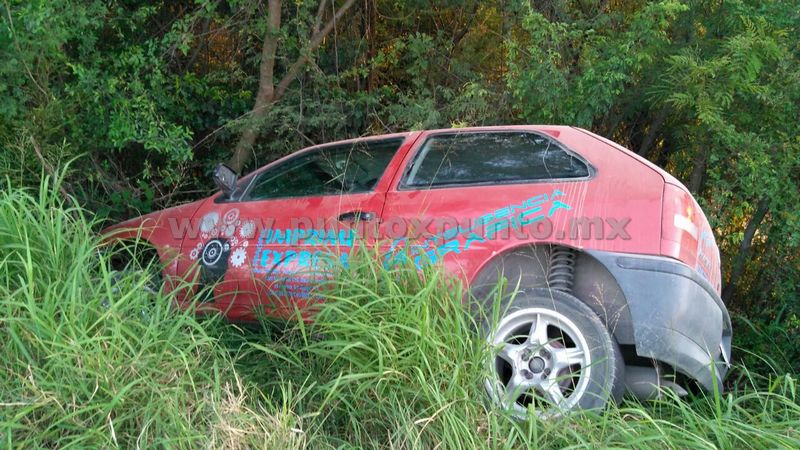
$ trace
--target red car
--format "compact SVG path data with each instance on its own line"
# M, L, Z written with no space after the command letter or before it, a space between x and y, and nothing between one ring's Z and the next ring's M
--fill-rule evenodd
M565 126L504 126L420 131L363 138L310 147L273 162L241 179L221 165L214 176L222 192L201 200L130 220L105 230L111 241L141 237L153 246L164 265L165 289L171 289L177 280L193 279L198 290L206 285L206 302L233 320L252 320L257 309L279 318L307 304L318 271L332 260L344 263L356 243L378 248L388 265L411 259L415 265L438 264L467 283L474 298L485 299L503 276L520 291L506 296L499 321L485 323L485 333L497 354L488 364L487 391L496 402L522 418L530 407L544 416L571 409L599 407L626 391L642 398L657 395L661 386L683 393L685 383L692 380L706 389L721 389L731 353L731 322L720 296L720 257L709 223L695 200L677 179L623 147L583 129Z

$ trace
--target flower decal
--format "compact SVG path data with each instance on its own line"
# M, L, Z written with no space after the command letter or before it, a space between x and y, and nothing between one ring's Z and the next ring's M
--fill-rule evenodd
M236 268L244 266L247 260L247 239L255 236L255 223L251 220L240 220L240 211L235 208L223 213L214 211L209 212L202 217L200 225L200 241L189 252L190 259L199 261L204 282L215 282L223 278L229 266Z
M232 225L234 225L237 221L239 217L239 210L235 208L230 210L224 215L224 220L225 224Z
M239 230L239 236L244 239L249 239L255 237L255 224L252 220L248 220L243 222Z
M232 224L227 224L229 225L224 226L222 230L222 234L226 237L230 238L234 235L236 227Z
M200 227L200 232L208 234L212 234L212 232L217 226L219 222L219 214L212 211L205 215L201 220Z
M244 248L237 248L232 254L230 260L231 265L236 268L241 267L244 263L246 259L246 252Z

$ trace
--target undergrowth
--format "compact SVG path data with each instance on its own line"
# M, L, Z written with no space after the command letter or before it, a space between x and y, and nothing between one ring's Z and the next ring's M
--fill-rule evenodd
M191 309L174 308L170 294L148 292L146 271L132 271L122 276L110 269L109 258L94 232L93 218L57 193L56 182L47 178L37 192L6 188L0 195L0 438L4 447L113 448L333 448L346 447L417 448L620 447L651 448L800 448L800 412L796 376L774 367L771 373L754 374L739 366L730 377L735 389L722 395L700 394L681 399L667 393L661 400L641 404L630 399L599 412L576 413L562 419L517 421L487 404L482 385L484 348L472 317L462 308L462 293L434 270L385 269L364 259L331 280L312 324L299 319L279 326L267 322L258 327L229 324L216 317L197 319Z

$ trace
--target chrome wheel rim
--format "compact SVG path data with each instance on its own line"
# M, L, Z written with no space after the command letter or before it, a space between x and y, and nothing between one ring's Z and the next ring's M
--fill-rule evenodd
M492 349L488 368L490 376L486 381L486 387L495 403L519 418L526 418L530 406L537 415L544 418L557 416L574 408L586 392L591 371L591 357L587 341L574 322L559 312L545 308L526 308L503 317L487 340Z

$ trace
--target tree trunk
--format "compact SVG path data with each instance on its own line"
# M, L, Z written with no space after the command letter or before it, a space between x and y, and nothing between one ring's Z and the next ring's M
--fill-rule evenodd
M664 105L658 112L649 127L647 132L642 141L637 152L641 156L645 156L647 152L651 149L658 135L669 114L669 108Z
M274 85L274 63L277 46L278 32L280 28L280 0L269 0L269 6L270 16L269 27L262 51L262 58L259 81L259 89L254 106L250 113L251 124L245 128L228 165L236 172L240 172L249 160L252 154L253 146L260 132L259 123L267 114L271 105L280 100L290 85L296 78L304 65L308 62L311 53L319 47L326 36L330 33L341 18L354 4L356 0L347 0L334 14L323 28L319 28L324 11L325 0L321 1L313 32L308 45L304 48L278 84Z
M373 60L377 54L377 47L376 43L377 37L377 5L375 1L367 0L365 3L366 35L368 47L367 59L369 70L366 82L367 92L372 92L376 86L376 77L372 65Z
M707 150L701 146L697 151L694 161L693 167L688 184L687 186L692 194L699 195L704 183L707 163Z
M229 166L236 172L240 172L249 159L253 146L258 135L258 124L267 115L268 107L274 100L274 74L275 58L281 23L281 0L269 0L268 7L269 14L267 31L262 48L259 79L259 87L254 106L250 114L249 121L252 123L245 128L234 150Z
M737 283L744 271L744 266L748 259L754 236L758 228L764 219L769 209L769 200L765 197L760 200L753 215L746 226L743 239L740 245L739 251L734 260L729 280L725 285L721 297L724 302L728 302L733 296L735 292Z

